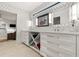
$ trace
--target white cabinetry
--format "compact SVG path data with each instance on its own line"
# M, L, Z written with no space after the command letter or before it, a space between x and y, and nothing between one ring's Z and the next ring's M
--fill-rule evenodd
M29 36L29 35L27 31L21 31L21 38L22 42L24 42L27 46L28 44L29 40L28 42Z
M72 57L79 56L79 50L78 52L79 49L78 44L79 46L78 40L79 42L79 36L78 36L74 34L70 34L58 33L42 32L40 32L40 48L39 53L43 55L43 56L52 57ZM25 31L21 31L21 37L22 43L23 41L26 45L30 46L28 42L29 42L29 32Z
M67 57L65 56L69 57L74 56L72 57L76 56L76 36L74 35L65 34L61 34L47 33L41 33L41 47L40 51L44 54L50 57L54 57L52 56L56 57L60 56L58 57L65 57L63 56Z
M77 55L79 58L79 35L77 35Z
M46 37L45 33L40 33L41 37L40 35L40 45L41 43L40 48L40 52L45 56L47 56L47 53L49 53L47 49L47 35Z
M64 34L62 35L60 35L59 41L60 39L59 43L60 41L59 49L60 47L60 54L58 55L63 56L69 56L67 57L71 56L69 57L74 56L72 57L76 56L76 36L74 35L70 35L66 34L68 35Z
M0 28L0 41L5 40L7 40L7 32L5 28Z

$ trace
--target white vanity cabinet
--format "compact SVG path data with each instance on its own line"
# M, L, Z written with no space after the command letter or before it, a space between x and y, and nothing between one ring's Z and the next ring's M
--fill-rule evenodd
M25 31L21 31L21 38L22 42L24 42L27 46L28 44L29 40L28 42L29 38L29 32Z
M75 35L67 34L60 34L56 33L58 34L54 33L48 33L42 32L41 35L41 47L40 51L44 54L49 57L72 57L76 56L76 36Z

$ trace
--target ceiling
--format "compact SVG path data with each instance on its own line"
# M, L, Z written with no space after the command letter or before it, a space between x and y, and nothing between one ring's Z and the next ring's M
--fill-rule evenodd
M25 10L29 12L34 10L35 8L39 6L43 3L45 2L2 2L13 7L18 8Z
M12 13L0 10L0 18L2 18L8 20L13 20L13 21L17 19L17 15Z
M40 6L43 2L0 2L1 3L6 4L4 5L8 5L12 7L21 9L26 11L29 12L33 11L36 7ZM0 10L0 18L2 18L8 20L14 20L14 21L17 19L17 15L12 13Z

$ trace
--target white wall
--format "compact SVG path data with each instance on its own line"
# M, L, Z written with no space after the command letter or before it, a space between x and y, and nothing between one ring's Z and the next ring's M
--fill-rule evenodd
M19 41L21 37L20 34L21 30L28 30L29 29L28 25L26 21L30 20L29 19L29 15L26 13L18 13L17 18L17 38Z
M33 15L37 10L37 12L44 7L45 9L46 5L49 5L50 3L45 4L44 6L44 3L42 8L40 7L33 11L31 15L31 17L33 24L34 28L32 28L32 30L39 31L52 31L53 27L52 26L53 24L47 27L35 27L35 24L36 20L35 22L36 17L37 17L44 14L48 13L52 13L53 15L51 16L55 17L60 16L61 22L60 20L62 26L63 25L68 24L69 20L70 22L69 14L69 10L70 6L74 3L67 3L63 2L65 3L61 3L53 7L39 13L34 16ZM52 2L52 4L53 4L53 3ZM52 19L53 21L53 18Z
M20 33L23 28L25 28L27 31L28 29L27 25L25 21L29 20L29 16L28 18L29 14L29 13L23 10L15 8L11 6L4 3L0 3L0 10L1 10L13 13L17 14L17 42L21 42L20 37ZM24 25L25 25L25 26L24 27Z
M60 16L60 22L61 20L60 24L63 25L67 24L68 23L70 18L69 17L69 9L71 8L63 8L65 9L61 9L58 11L53 12L53 17L56 17Z
M18 20L10 20L2 18L4 19L1 20L8 24L16 24L16 21Z
M2 18L10 20L15 20L16 22L17 16L15 13L12 13L5 11L0 10L1 19Z

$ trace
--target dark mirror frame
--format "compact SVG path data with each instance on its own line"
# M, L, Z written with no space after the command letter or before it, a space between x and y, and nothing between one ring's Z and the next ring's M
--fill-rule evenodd
M49 13L42 15L38 17L37 16L38 22L38 27L42 27L49 26ZM45 22L41 20L43 19L39 20L41 19L38 19L43 17L47 16L46 22L47 24L46 25L40 24L40 21Z

